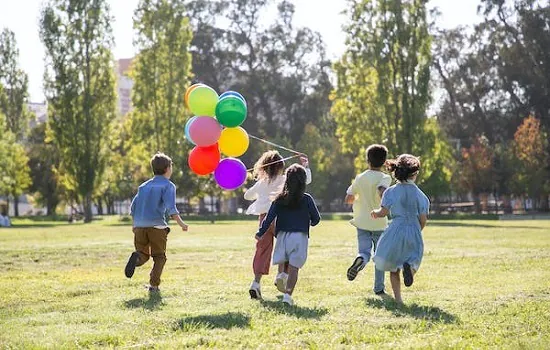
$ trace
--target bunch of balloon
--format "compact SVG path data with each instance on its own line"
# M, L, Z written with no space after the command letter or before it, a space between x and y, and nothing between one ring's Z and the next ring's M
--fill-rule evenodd
M247 116L247 106L246 101L242 95L233 91L229 91L218 96L215 90L203 84L196 84L188 88L185 97L185 101L188 107L195 116L189 119L185 127L186 138L196 146L189 154L188 163L190 168L195 174L203 176L214 173L214 177L218 185L225 190L233 190L239 188L246 181L247 175L246 165L238 158L246 152L249 146L249 137L246 131L241 127ZM221 154L228 158L221 159Z

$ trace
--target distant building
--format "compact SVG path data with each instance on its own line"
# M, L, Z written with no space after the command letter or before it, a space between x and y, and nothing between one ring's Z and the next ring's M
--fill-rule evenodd
M48 119L47 112L47 105L44 101L44 103L35 103L31 102L27 104L27 108L34 114L29 122L29 125L31 129L41 124L46 123Z
M118 103L118 110L120 115L124 116L132 110L131 98L131 94L133 86L133 80L129 77L129 73L131 65L133 58L127 59L119 59L117 62L117 81Z

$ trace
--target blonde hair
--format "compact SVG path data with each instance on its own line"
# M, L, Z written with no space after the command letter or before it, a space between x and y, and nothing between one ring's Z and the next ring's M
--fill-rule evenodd
M254 170L253 175L256 180L264 179L270 182L274 180L278 176L283 174L284 168L284 162L282 157L278 151L267 151L257 161L254 166Z

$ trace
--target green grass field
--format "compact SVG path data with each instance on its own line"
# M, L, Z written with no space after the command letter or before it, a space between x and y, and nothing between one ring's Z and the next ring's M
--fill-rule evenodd
M87 225L79 224L72 225L43 222L15 221L22 226L0 230L0 348L160 348L210 347L219 348L429 348L458 348L539 349L550 348L550 221L432 221L424 232L425 252L423 263L412 287L403 291L404 307L377 297L372 293L373 266L369 264L354 283L347 281L344 273L356 254L355 231L346 221L326 221L312 230L308 262L301 273L295 293L296 307L283 307L273 283L274 272L263 283L264 302L249 300L248 289L251 279L251 260L254 250L255 222L192 223L191 233L173 231L169 236L168 256L160 297L151 297L143 287L147 282L151 262L138 270L131 281L124 277L123 268L132 249L133 235L129 226L120 226L114 218ZM390 289L388 275L385 287Z

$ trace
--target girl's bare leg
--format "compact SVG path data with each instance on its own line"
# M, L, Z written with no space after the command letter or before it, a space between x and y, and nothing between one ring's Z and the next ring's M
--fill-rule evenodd
M255 274L254 280L255 282L260 283L262 276L262 274Z
M294 289L297 282L299 269L298 268L291 265L288 265L288 279L287 283L286 292L287 294L292 295Z
M394 295L395 301L400 304L402 304L403 303L401 295L401 287L400 272L399 270L395 272L390 272L390 279L392 288Z

